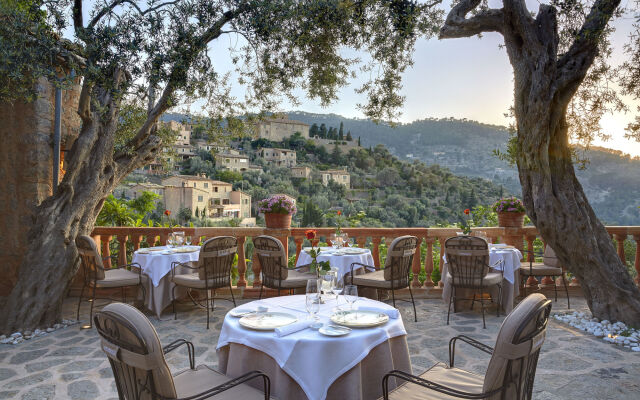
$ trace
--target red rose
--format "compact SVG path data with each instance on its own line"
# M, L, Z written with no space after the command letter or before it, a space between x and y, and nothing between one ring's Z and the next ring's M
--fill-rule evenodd
M316 235L317 231L315 230L308 230L304 232L307 239L311 241L312 240L316 238Z
M469 215L470 213L470 209L465 209L464 212L465 215Z
M340 210L338 210L337 213L338 217L339 216L342 214Z
M169 216L170 216L171 212L169 210L165 210L164 215Z

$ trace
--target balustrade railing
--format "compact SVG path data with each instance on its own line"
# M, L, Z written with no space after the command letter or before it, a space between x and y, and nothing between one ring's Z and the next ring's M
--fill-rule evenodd
M118 252L116 259L119 264L127 264L129 250L134 251L141 247L143 240L149 246L166 243L170 232L179 230L194 237L194 242L217 236L235 236L238 241L238 274L237 287L247 287L247 238L253 238L260 235L271 235L281 240L288 255L296 255L296 260L305 243L305 232L308 228L272 229L260 227L234 227L168 228L138 227L96 227L91 234L102 254L107 268L111 267L111 253L110 244L117 242ZM418 238L419 244L414 257L412 287L419 288L426 288L442 284L442 282L433 282L431 278L435 265L441 266L445 248L442 245L447 238L456 235L458 228L342 228L360 247L367 247L371 249L375 266L379 268L382 264L381 254L382 244L388 246L394 238L405 235L412 235ZM525 261L533 260L533 251L536 240L540 238L536 228L527 226L522 228L478 227L472 230L482 232L495 243L500 242L516 246L522 250L526 247ZM615 242L619 257L625 262L625 242L629 240L635 241L636 247L634 265L637 274L635 280L640 286L640 252L638 248L640 241L640 226L607 226L607 230ZM252 287L259 287L261 269L258 258L254 254L251 259L253 278ZM334 232L334 228L314 228L318 236L314 245L322 240L330 245L329 235ZM544 277L539 283L543 286L556 284L550 277ZM531 286L538 285L538 281L531 276L526 283ZM291 237L296 249L290 252L288 247ZM569 284L575 286L579 285L574 277Z

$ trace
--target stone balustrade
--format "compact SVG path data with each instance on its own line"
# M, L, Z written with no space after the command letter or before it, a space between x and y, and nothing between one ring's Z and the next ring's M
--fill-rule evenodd
M236 286L240 288L247 287L247 239L262 235L274 236L282 242L288 255L295 254L296 260L306 240L305 233L308 228L272 229L260 227L217 227L183 228L127 227L96 227L91 234L105 259L105 267L111 267L110 243L117 242L119 250L117 256L118 264L126 264L128 247L134 251L139 248L143 240L150 246L165 244L171 231L182 231L194 237L193 242L217 236L235 236L238 240L238 280ZM435 265L441 265L445 249L440 245L449 237L457 235L458 228L343 228L344 232L361 247L366 247L371 249L376 268L382 266L381 245L389 246L394 238L405 235L417 236L420 245L416 250L412 268L413 272L412 288L427 288L442 284L442 282L432 282L431 277ZM477 227L472 230L482 232L495 243L500 242L509 244L529 251L524 255L526 262L533 259L534 243L539 237L536 227L531 226L521 228ZM634 240L637 248L640 243L640 226L607 226L607 230L615 242L620 259L625 260L625 241ZM261 267L255 253L251 259L251 266L254 278L251 287L259 287ZM321 240L330 244L329 236L334 232L334 228L311 228L317 231L316 244ZM528 286L551 286L556 283L549 277L545 277L539 282L532 277L527 282ZM637 272L636 283L640 285L640 251L636 251L634 265ZM294 252L288 250L290 237L295 245ZM575 278L569 283L573 286L579 286ZM420 276L427 277L422 283ZM439 248L439 254L433 251Z

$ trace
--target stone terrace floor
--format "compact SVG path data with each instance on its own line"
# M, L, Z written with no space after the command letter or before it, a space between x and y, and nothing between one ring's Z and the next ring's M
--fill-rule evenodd
M0 345L0 399L115 399L117 394L109 363L100 348L96 330L80 330L78 324L17 345ZM546 341L539 361L533 397L537 399L640 399L640 354L609 344L551 319ZM493 346L498 329L504 317L497 318L494 313L487 314L487 330L482 329L480 311L462 311L452 316L451 325L446 326L446 306L442 301L435 299L417 300L419 323L413 323L411 303L398 302L408 333L408 339L414 372L419 374L439 360L448 361L448 341L450 337L463 333ZM197 364L217 365L217 358L215 348L224 315L230 308L231 303L219 301L212 320L212 329L206 330L206 313L187 304L179 306L178 320L174 321L170 313L165 313L163 322L151 317L164 345L180 337L192 341L195 346ZM489 359L484 353L462 344L456 358L456 365L483 374ZM173 373L189 367L186 352L178 349L168 355L167 359ZM71 298L65 304L66 318L75 318L75 299ZM582 298L571 298L576 310L586 310L586 304ZM566 299L559 298L552 311L566 311ZM81 315L88 316L88 305Z

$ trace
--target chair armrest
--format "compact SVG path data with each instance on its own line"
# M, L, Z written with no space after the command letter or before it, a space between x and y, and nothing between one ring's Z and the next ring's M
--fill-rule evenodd
M245 382L255 378L261 377L263 380L265 400L269 400L270 396L270 380L268 376L261 371L255 370L247 373L239 377L226 382L201 393L185 398L175 399L178 400L201 400L213 397L223 392L239 385Z
M195 369L195 352L194 347L192 343L184 339L178 339L163 347L163 354L167 355L166 354L170 352L183 345L187 346L188 353L190 366L190 369Z
M350 272L351 282L353 282L353 274L354 266L357 265L361 266L365 268L365 270L368 269L373 271L377 271L376 270L375 266L372 266L357 262L353 262L350 267Z
M489 265L490 268L494 268L495 270L496 265L500 264L504 264L504 260L501 258L502 259L498 259L493 265ZM504 265L502 265L500 269L502 279L504 279Z
M450 340L449 345L449 351L450 367L454 367L455 349L456 340L460 340L488 354L493 354L493 348L474 339L465 335L461 335L454 337Z
M436 383L432 381L397 370L394 370L384 375L382 385L384 399L388 400L389 398L388 378L393 377L442 393L455 397L469 399L484 399L499 393L502 389L502 387L486 393L475 393L465 392Z

